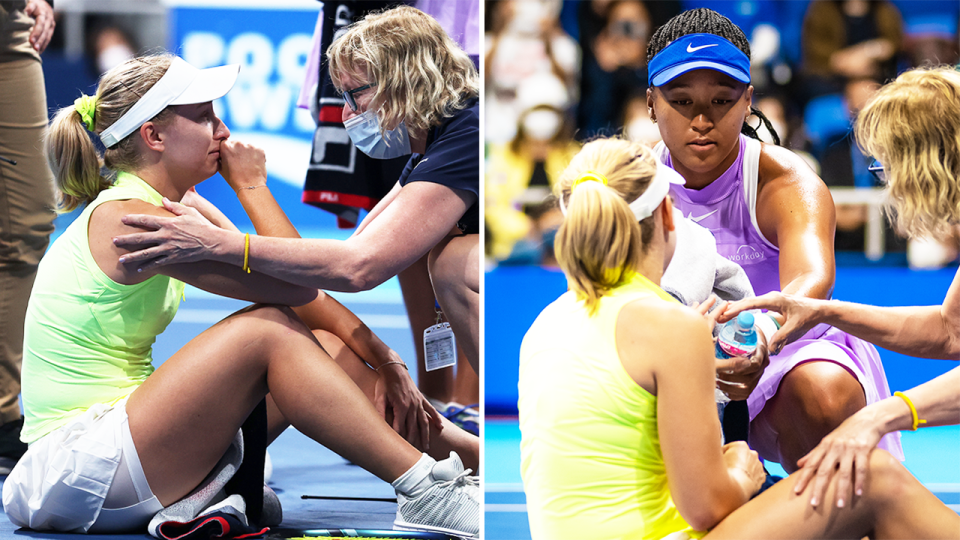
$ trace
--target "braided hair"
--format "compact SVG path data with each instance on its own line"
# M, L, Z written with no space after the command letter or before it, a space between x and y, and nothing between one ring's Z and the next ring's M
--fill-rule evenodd
M672 18L662 26L658 28L648 42L647 51L647 65L660 52L672 42L685 35L697 33L704 33L716 35L728 40L749 58L751 54L749 41L741 29L726 17L708 8L699 8L686 11ZM764 125L771 134L775 144L781 145L779 136L766 116L758 109L750 107L751 114L760 118ZM755 128L745 121L740 132L748 136L760 140Z

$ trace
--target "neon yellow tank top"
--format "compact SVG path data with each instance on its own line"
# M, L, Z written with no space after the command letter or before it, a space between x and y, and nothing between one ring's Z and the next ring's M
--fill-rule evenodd
M138 199L160 206L163 197L144 181L130 174L119 173L115 184L99 194L53 244L41 261L26 311L22 373L22 395L25 417L22 440L32 442L63 426L95 404L116 402L132 393L152 372L152 344L175 316L184 287L184 283L159 274L135 285L119 285L104 274L91 255L87 233L90 216L95 208L107 201Z
M520 350L519 403L521 439L521 470L533 540L632 539L659 539L673 532L686 531L695 539L705 534L696 532L682 519L671 498L658 437L656 399L629 376L620 362L615 340L616 320L623 305L653 295L675 303L674 299L639 273L633 280L600 299L597 312L591 317L584 304L569 291L543 310L525 336Z

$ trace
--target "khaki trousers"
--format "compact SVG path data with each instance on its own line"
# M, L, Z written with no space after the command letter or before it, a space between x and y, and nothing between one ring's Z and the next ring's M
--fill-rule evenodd
M24 14L25 0L0 0L0 156L15 160L16 166L0 161L0 424L19 419L20 372L25 311L39 263L53 231L54 205L53 178L43 153L42 140L48 117L43 75L39 56L27 42L34 20Z

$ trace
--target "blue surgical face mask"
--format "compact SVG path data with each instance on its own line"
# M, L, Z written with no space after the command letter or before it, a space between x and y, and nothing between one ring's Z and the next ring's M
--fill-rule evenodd
M396 129L387 131L381 136L379 119L375 111L368 111L344 121L344 126L349 136L357 148L369 156L376 159L391 159L412 153L408 131L404 122L400 122Z

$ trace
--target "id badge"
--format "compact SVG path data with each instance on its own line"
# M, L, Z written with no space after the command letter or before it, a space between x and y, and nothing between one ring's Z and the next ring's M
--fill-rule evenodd
M426 329L423 334L426 369L428 372L447 367L451 367L455 364L457 359L455 337L448 321L431 326Z

